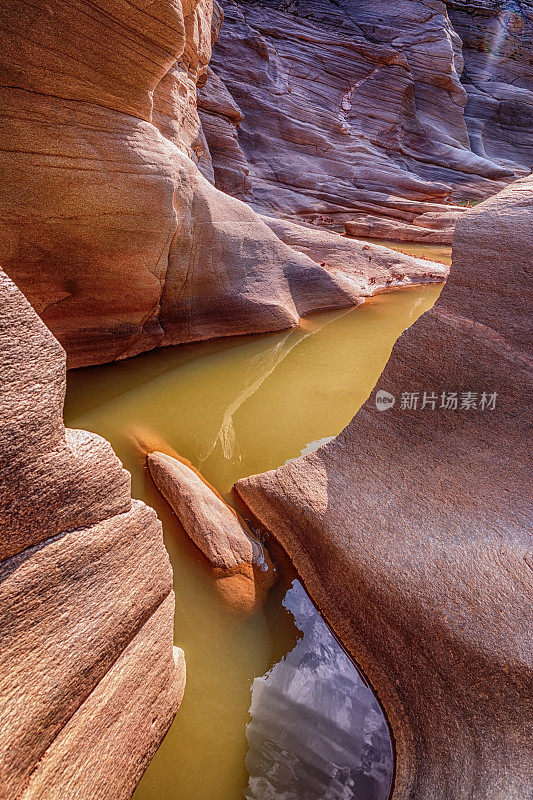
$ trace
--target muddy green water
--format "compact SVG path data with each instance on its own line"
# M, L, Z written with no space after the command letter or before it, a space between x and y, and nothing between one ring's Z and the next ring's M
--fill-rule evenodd
M166 546L173 565L176 596L175 642L186 651L188 687L178 716L135 793L136 800L237 800L243 796L260 800L369 797L378 800L387 796L391 768L385 725L368 691L341 652L292 575L285 575L271 592L265 607L247 620L236 617L219 601L208 567L154 487L132 443L132 432L139 427L167 443L189 460L227 497L236 479L276 467L339 433L370 393L386 363L397 336L434 303L442 286L430 285L377 295L358 308L310 315L293 331L250 337L240 337L159 350L123 362L69 372L64 422L69 426L93 430L108 439L132 477L132 494L154 507L163 523ZM316 718L334 714L337 701L345 712L348 695L352 715L350 726L342 724L334 771L326 756L311 778L308 764L318 762L313 753L325 752ZM302 716L293 736L283 725L271 735L264 697L284 698L277 723L292 705ZM364 776L353 761L356 757L371 764ZM361 776L362 794L354 786ZM313 735L306 736L306 718Z
M451 265L451 246L443 244L430 244L407 242L400 242L392 240L375 238L347 237L350 238L358 238L358 240L374 244L385 246L391 249L397 250L406 254L418 257L423 257L449 265Z

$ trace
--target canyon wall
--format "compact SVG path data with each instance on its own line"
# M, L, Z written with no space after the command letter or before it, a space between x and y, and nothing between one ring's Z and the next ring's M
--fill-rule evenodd
M173 647L174 597L170 562L163 544L161 525L152 509L130 498L130 478L106 441L88 431L64 429L62 417L66 378L65 353L12 282L0 272L1 415L0 508L0 634L2 657L0 684L1 728L0 739L0 799L5 800L49 800L65 797L128 799L177 711L184 690L185 666L182 650Z
M205 80L212 40L222 20L217 7L213 16L211 0L158 0L146 7L144 3L41 0L31 4L10 0L1 9L0 62L4 78L1 91L0 136L4 189L0 198L0 262L66 350L69 368L130 356L153 347L227 335L282 329L296 325L301 315L313 310L358 303L360 295L349 274L327 268L282 242L246 204L217 190L209 181L212 167L196 108L196 85ZM361 245L357 255L365 261Z
M529 3L478 0L474 3L422 0L222 0L225 18L211 63L215 75L200 92L200 114L213 157L216 185L270 214L332 225L359 218L372 231L368 214L408 223L424 212L435 212L446 198L475 200L494 193L510 180L529 171L533 160L533 76L529 54L533 45L533 18Z
M274 471L239 481L236 489L258 521L288 552L312 597L352 656L363 667L390 721L396 751L393 800L521 800L529 792L531 748L526 722L531 710L530 690L533 667L527 621L531 604L530 475L529 438L531 431L532 367L528 310L523 298L531 292L533 255L533 182L530 177L516 182L463 217L456 228L451 275L436 306L400 337L374 392L346 429L331 443ZM389 394L389 404L378 404L383 392Z

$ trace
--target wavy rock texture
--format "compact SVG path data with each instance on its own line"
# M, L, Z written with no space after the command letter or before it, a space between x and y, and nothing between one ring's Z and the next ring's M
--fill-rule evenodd
M424 259L409 257L383 246L360 242L326 231L306 226L298 225L289 221L263 216L263 219L282 241L288 244L295 250L303 253L329 271L347 276L356 284L362 297L367 297L378 291L396 286L427 282L440 282L446 280L450 269L443 264Z
M472 151L481 157L507 164L513 169L521 165L530 171L533 160L533 108L531 59L533 10L531 3L521 0L506 2L499 0L446 0L450 21L462 41L464 67L461 80L468 97L464 112Z
M451 276L436 306L401 337L377 387L397 396L396 406L382 413L375 408L375 392L341 435L315 452L271 472L237 482L238 492L260 522L283 544L315 601L353 657L362 664L383 705L392 727L397 758L393 800L467 800L520 800L528 794L531 748L526 722L531 710L530 689L533 669L527 623L531 601L528 477L528 435L531 430L532 359L526 351L526 312L522 299L531 285L533 203L531 178L520 180L461 219L457 227ZM476 392L477 408L440 409L442 392ZM402 392L420 393L418 410L401 409ZM480 407L482 393L498 393L494 410ZM420 408L424 392L437 394L436 407Z
M185 666L182 650L172 649L174 604L171 567L162 540L162 528L153 511L130 497L130 479L106 441L89 432L63 429L62 410L65 388L65 353L12 282L0 272L1 342L0 439L0 634L2 657L0 696L2 727L0 734L0 796L2 800L88 797L115 800L129 797L175 715L185 687Z
M293 0L223 0L225 20L211 65L229 92L229 100L203 111L211 92L220 98L220 84L208 82L200 94L201 117L212 154L216 185L269 213L327 225L356 219L372 234L372 226L364 215L378 213L390 226L409 223L422 211L400 200L440 203L451 194L457 199L485 197L530 168L533 143L531 132L533 97L529 56L532 43L531 9L525 4L480 0L473 4L432 0ZM221 120L219 130L212 121L214 109ZM234 125L233 141L228 129Z
M210 161L195 108L196 84L205 79L211 44L222 19L217 9L212 19L211 0L145 3L39 0L31 5L11 0L2 6L1 62L4 78L0 132L5 190L0 201L0 259L8 272L67 351L69 368L129 356L153 347L227 335L284 329L296 325L300 315L316 309L357 304L359 296L349 277L332 273L281 242L247 205L216 190L196 167L211 175ZM227 93L220 91L219 105L227 102Z

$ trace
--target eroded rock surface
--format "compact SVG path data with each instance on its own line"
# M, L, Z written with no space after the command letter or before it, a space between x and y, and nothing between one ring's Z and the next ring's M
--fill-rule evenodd
M221 496L189 465L180 459L164 453L155 451L147 455L147 465L154 482L176 514L186 532L206 557L215 572L218 588L228 602L239 611L252 611L264 600L267 591L275 581L275 573L269 558L261 544L252 540L245 530L235 511L225 503Z
M4 800L44 800L68 797L128 799L177 711L184 690L185 668L183 652L172 646L174 606L171 566L163 543L161 526L153 510L130 498L130 479L106 441L89 432L63 429L62 412L65 387L65 353L12 282L0 272L0 341L1 345L0 420L0 632L2 659L0 682L1 729L0 736L0 797Z
M293 327L309 311L357 303L359 296L350 279L330 272L280 241L247 205L218 191L200 171L212 178L211 163L196 110L196 85L205 80L211 45L221 25L221 13L207 0L145 3L69 3L40 0L31 6L11 0L2 7L0 62L4 76L0 133L5 190L0 201L0 257L4 266L66 350L70 368L122 358L160 345ZM209 107L239 113L220 85Z
M531 289L533 203L531 178L516 182L460 220L457 227L451 276L436 306L400 337L376 390L351 423L333 442L275 471L238 481L238 492L264 527L284 545L314 600L354 658L362 665L385 709L392 728L397 755L393 800L439 800L443 799L520 800L528 793L531 752L526 722L531 711L530 690L533 668L527 622L531 600L529 519L531 514L528 441L531 431L532 363L526 351L527 312L523 299ZM374 401L379 389L395 395L395 407L379 412ZM411 393L418 397L416 409L408 406ZM457 392L457 409L448 394Z
M532 161L531 117L533 110L532 74L529 56L533 35L531 8L524 2L503 3L498 0L478 0L474 3L419 0L295 0L222 0L225 19L211 64L232 98L217 109L221 125L217 132L211 107L205 132L212 152L217 186L272 214L328 225L357 219L372 234L366 215L377 214L390 224L404 222L408 204L400 200L440 203L450 195L458 199L484 198L530 168ZM221 95L219 84L208 81L200 96ZM232 148L226 146L230 123L235 127Z
M533 101L532 94L533 78L530 59L533 31L533 8L528 0L513 0L506 2L499 0L445 0L450 21L461 40L464 65L461 81L467 95L464 115L472 151L481 157L507 164L512 168L522 164L529 171L533 162L533 140L531 134L533 126Z
M418 215L413 215L412 220L386 218L375 215L361 215L345 223L345 230L348 235L355 236L389 239L400 241L443 244L452 244L455 226L461 214L466 213L468 209L463 206L457 206L447 210L440 209L424 212Z
M303 253L342 280L348 280L356 284L361 297L367 297L380 290L417 283L446 281L449 271L446 265L428 260L404 255L387 247L352 240L330 232L296 224L289 221L263 216L264 220L280 239L297 251Z

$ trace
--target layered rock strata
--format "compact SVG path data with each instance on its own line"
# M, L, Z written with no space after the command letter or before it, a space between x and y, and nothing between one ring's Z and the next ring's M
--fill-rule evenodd
M239 481L237 491L263 526L282 543L323 614L354 658L361 664L380 699L391 725L397 758L393 800L440 800L444 797L483 800L521 800L528 792L531 751L527 727L533 666L526 621L532 601L530 574L528 438L531 428L532 361L527 349L524 297L531 285L533 201L531 179L519 181L462 218L457 225L451 276L436 306L400 337L376 390L347 428L333 442L277 470ZM396 404L378 407L375 398L380 390L395 396Z
M533 144L531 118L533 110L532 74L529 56L533 40L531 9L525 2L505 3L494 0L478 0L474 3L415 0L375 0L355 3L351 0L223 0L225 19L211 63L218 80L202 88L200 118L211 90L219 98L221 79L230 97L207 111L205 132L213 157L216 185L271 214L325 225L349 221L356 215L372 234L372 226L364 215L378 215L391 225L403 219L406 201L441 203L447 198L470 199L485 197L531 168ZM213 125L213 111L219 114L220 126ZM233 141L228 126L234 127Z
M66 373L64 352L12 282L0 272L0 339L1 347L0 420L0 633L2 657L0 688L2 727L0 734L0 797L4 800L45 800L62 797L128 799L177 711L184 690L185 670L183 652L173 646L174 599L171 566L163 543L161 526L153 510L130 498L130 479L107 442L90 432L64 429L62 417Z
M518 165L530 170L533 163L533 99L532 95L533 77L530 57L533 33L533 8L528 0L446 0L447 11L451 24L461 40L464 65L460 78L467 97L464 115L472 151L481 157L507 164L513 169Z
M411 212L410 219L396 219L386 218L375 215L365 215L355 216L349 221L345 223L345 232L351 236L367 237L412 242L444 244L452 244L455 226L460 216L468 210L463 206L456 206L445 210L437 208L418 214Z
M146 8L144 3L117 0L114 4L39 0L31 6L11 0L2 7L0 64L4 75L0 132L5 189L0 200L0 260L66 350L69 368L125 357L161 345L293 327L309 311L357 303L360 298L349 275L331 272L281 242L247 205L218 191L201 173L212 174L195 106L196 85L205 79L212 38L220 25L220 13L213 14L210 0L179 2L159 0ZM210 107L227 103L223 90Z

